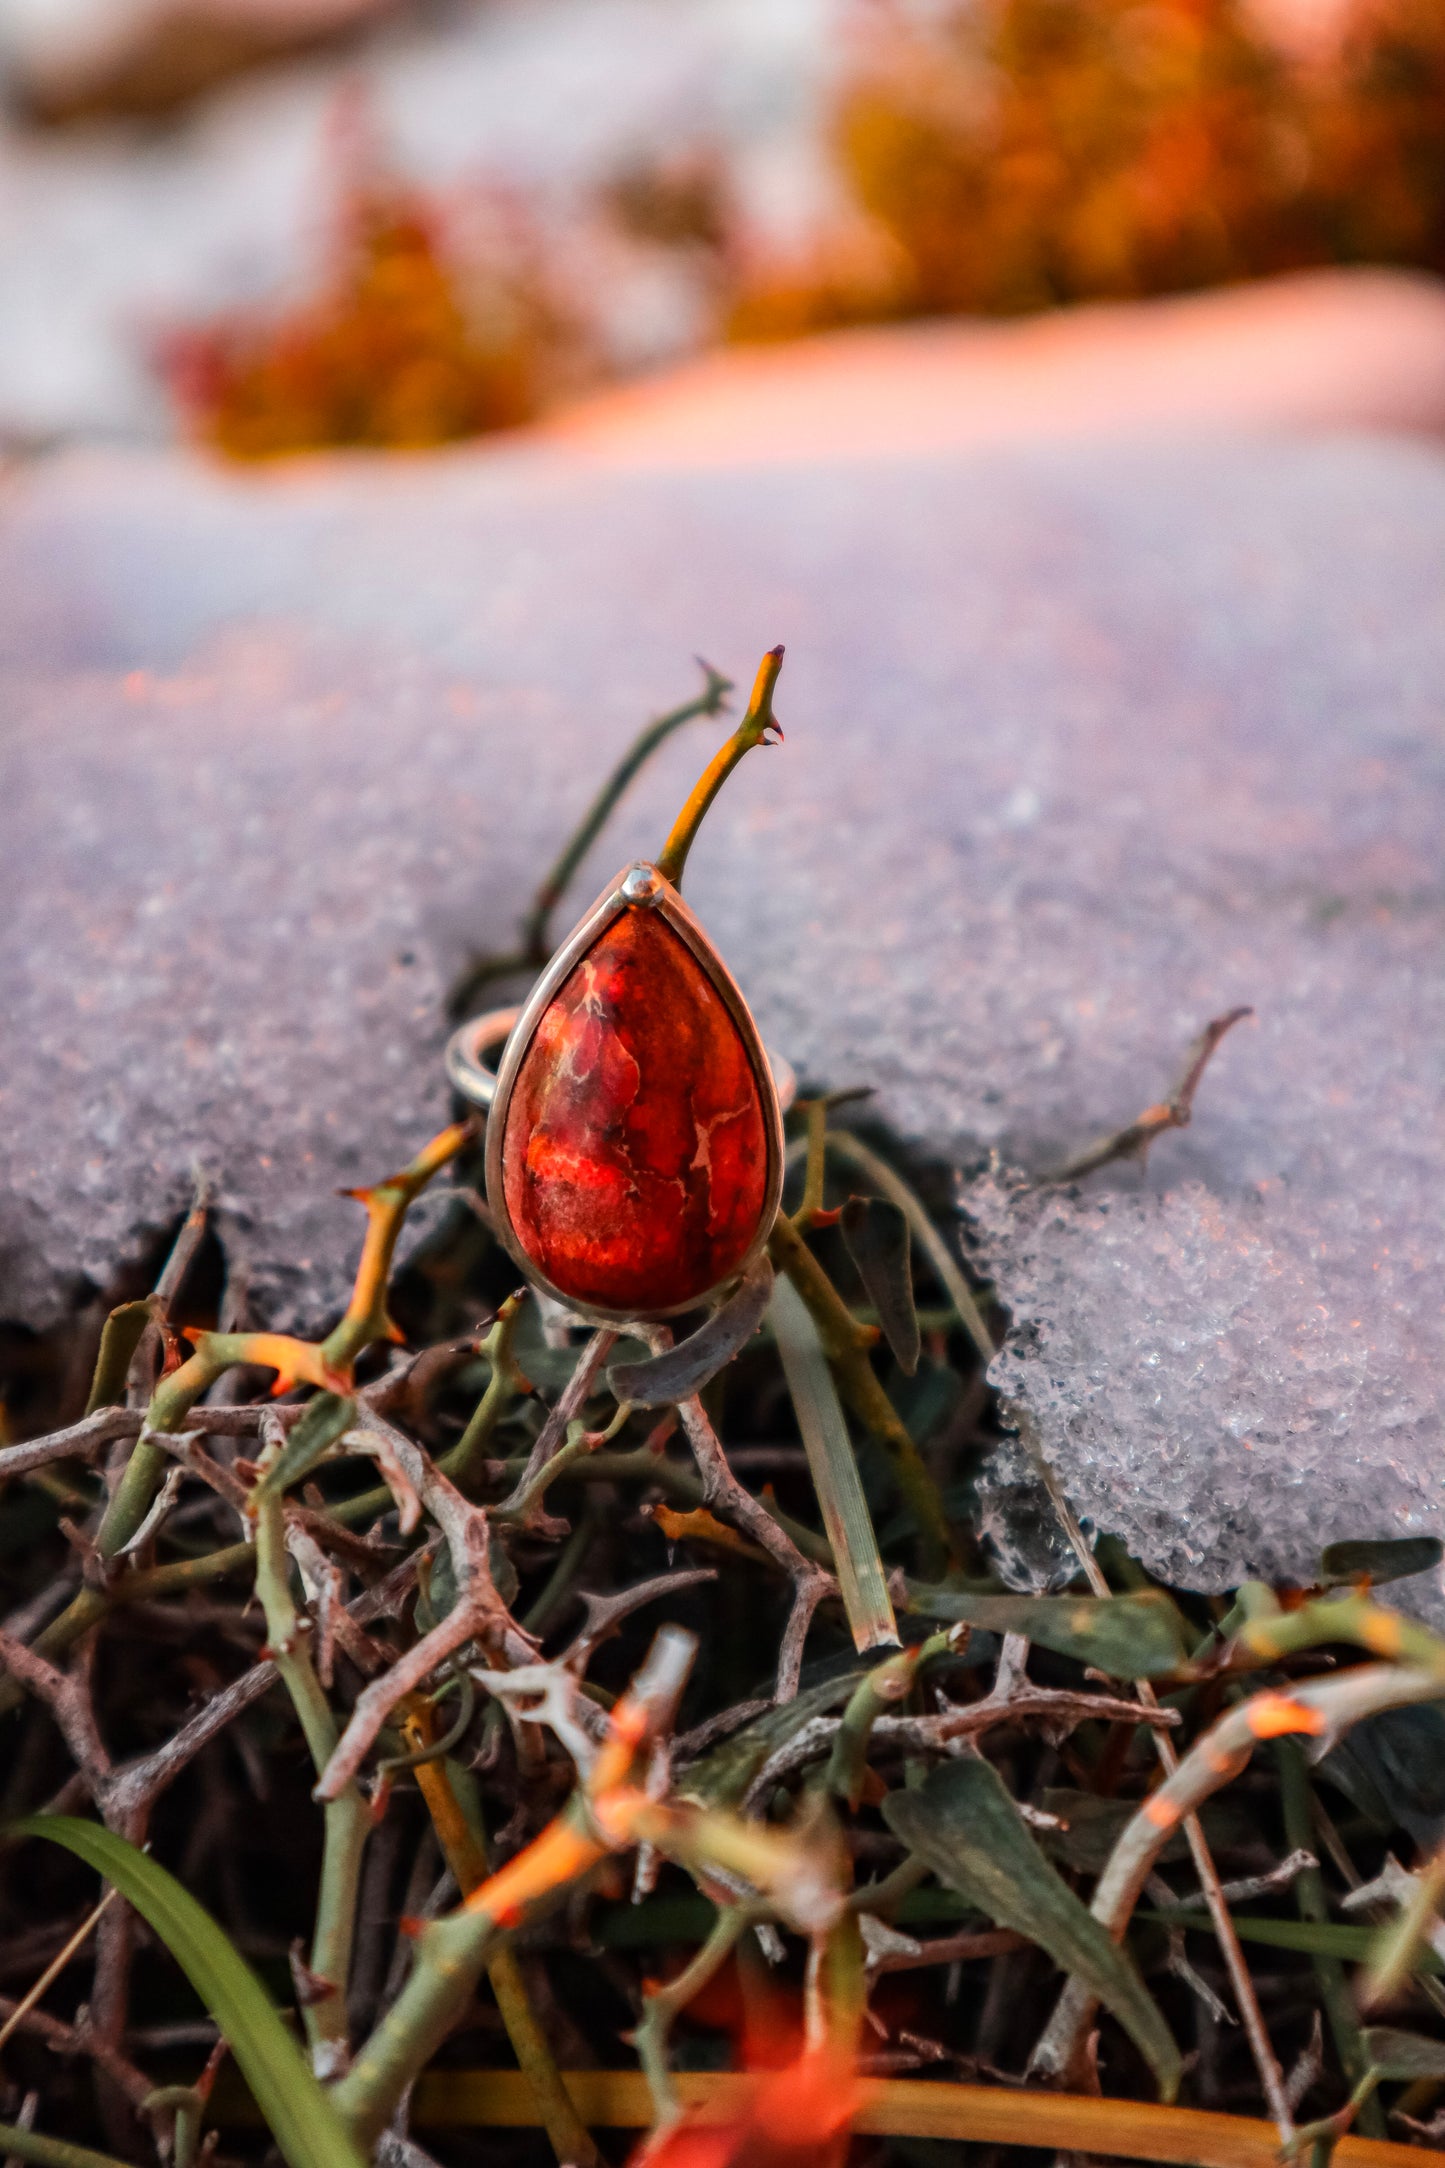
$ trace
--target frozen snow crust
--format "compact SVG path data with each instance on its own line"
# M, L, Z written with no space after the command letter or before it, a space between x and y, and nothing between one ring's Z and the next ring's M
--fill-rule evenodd
M694 648L741 677L781 637L786 749L744 763L696 848L687 888L775 1042L815 1081L874 1084L884 1119L965 1170L960 1199L1015 1322L997 1379L1029 1408L1080 1509L1177 1581L1222 1587L1248 1572L1305 1576L1328 1539L1444 1529L1445 889L1445 458L1403 442L1298 437L684 474L578 472L527 449L233 481L177 460L80 455L12 476L0 508L0 667L11 895L0 955L7 1046L0 1087L0 1315L43 1325L183 1206L198 1156L219 1179L223 1235L262 1316L310 1327L340 1298L361 1227L334 1187L384 1174L445 1117L440 997L468 944L503 946L540 867L641 718L687 695ZM1160 1096L1202 1021L1241 1000L1259 1012L1226 1041L1200 1091L1194 1127L1079 1191L1029 1196L986 1165L1041 1167ZM668 746L577 883L576 907L631 853L654 850L711 734L705 724Z

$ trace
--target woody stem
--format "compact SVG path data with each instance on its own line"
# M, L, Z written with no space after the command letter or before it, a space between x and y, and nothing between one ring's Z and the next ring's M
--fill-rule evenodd
M767 652L760 664L745 715L729 740L721 748L695 786L672 829L657 862L658 871L675 886L680 885L688 853L704 818L729 775L750 749L765 742L768 729L779 729L772 715L772 698L785 653L780 644Z
M671 733L692 718L718 715L732 686L729 680L703 662L705 681L702 693L653 722L639 736L601 790L588 813L540 887L523 931L525 959L538 967L546 960L551 916L581 862L636 773Z
M529 1998L521 1966L510 1940L502 1939L486 1960L486 1969L503 2023L519 2064L531 2082L540 2115L559 2162L578 2164L578 2168L595 2168L599 2153L563 2084L548 2042ZM452 1765L443 1758L417 1765L415 1774L447 1862L465 1898L484 1884L490 1869L479 1837L468 1819L454 1787ZM433 1727L430 1709L423 1706L408 1714L402 1728L409 1745L428 1745Z

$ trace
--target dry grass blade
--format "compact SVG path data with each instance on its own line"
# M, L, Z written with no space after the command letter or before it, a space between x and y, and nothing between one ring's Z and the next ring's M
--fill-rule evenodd
M858 2133L1078 2152L1197 2168L1276 2168L1280 2140L1270 2122L1161 2104L926 2080L889 2079L871 2085L855 2124ZM522 2128L536 2119L526 2081L520 2072L440 2072L422 2079L415 2096L414 2119L422 2126ZM651 2096L641 2072L565 2071L564 2081L585 2120L593 2127L644 2128L652 2116ZM736 2115L751 2082L746 2077L680 2072L673 2081L684 2103L715 2120ZM1334 2149L1335 2168L1421 2168L1417 2147L1348 2136Z
M774 1285L771 1313L780 1355L834 1558L840 1591L855 1644L860 1651L897 1644L899 1636L880 1554L843 1411L824 1351L807 1308L788 1280L780 1276Z
M27 1992L9 2013L0 2029L0 2049L4 2045L86 1941L118 1894L116 1888L110 1887Z
M290 2168L362 2168L362 2157L351 2141L328 2096L314 2078L258 1979L209 1915L169 1873L117 1836L92 1824L57 1816L34 1817L18 1826L15 1834L47 1838L67 1847L121 1889L176 1959L225 2033Z
M876 1189L904 1212L912 1234L926 1255L983 1364L987 1365L997 1351L976 1299L948 1245L913 1190L881 1156L847 1130L829 1128L825 1145L829 1153L854 1166Z

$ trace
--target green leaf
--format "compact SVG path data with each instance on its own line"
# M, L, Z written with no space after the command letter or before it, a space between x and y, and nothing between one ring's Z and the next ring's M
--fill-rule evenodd
M278 1455L256 1485L256 1497L266 1497L281 1493L307 1475L345 1434L355 1420L356 1404L353 1399L322 1391L308 1403Z
M126 2168L126 2164L111 2156L19 2126L0 2124L0 2143L7 2158L26 2163L35 2164L35 2168Z
M773 1288L770 1310L780 1357L833 1555L840 1595L857 1650L862 1651L899 1642L892 1603L848 1428L836 1386L813 1319L790 1280L779 1275Z
M1115 1799L1063 1786L1043 1788L1035 1802L1047 1814L1057 1817L1062 1826L1038 1831L1041 1848L1059 1864L1095 1875L1103 1872L1120 1836L1139 1808L1137 1798ZM1216 1795L1201 1816L1211 1849L1231 1849L1249 1845L1257 1834L1257 1818L1224 1796ZM1183 1827L1170 1834L1158 1857L1165 1862L1186 1858L1190 1847Z
M84 1413L88 1416L103 1407L123 1403L126 1377L144 1331L156 1314L156 1305L150 1297L120 1305L111 1310L104 1324L91 1386Z
M1103 1598L1088 1596L1042 1597L976 1594L910 1583L911 1607L929 1617L964 1622L1001 1633L1015 1632L1058 1654L1071 1657L1120 1679L1136 1679L1175 1674L1188 1663L1189 1637L1185 1620L1169 1597L1159 1590L1147 1590Z
M1328 1546L1320 1553L1320 1580L1326 1586L1351 1584L1365 1577L1377 1585L1416 1575L1439 1566L1445 1554L1445 1543L1433 1536L1398 1539L1346 1540Z
M289 2168L365 2168L364 2157L255 1974L211 1916L170 1873L124 1839L97 1824L77 1818L37 1815L10 1826L8 1836L40 1836L61 1844L98 1871L136 1908L179 1964L221 2030Z
M1364 2029L1363 2038L1371 2066L1382 2079L1410 2082L1420 2079L1445 2080L1445 2043L1388 2027L1372 2027Z
M1154 2070L1163 2098L1173 2099L1180 2073L1180 2056L1167 2025L1129 1958L1047 1861L1022 1819L995 1767L979 1757L937 1767L919 1789L891 1792L881 1804L887 1825L936 1875L999 1925L1030 1937L1070 1974L1078 1976L1117 2016Z
M1137 1800L1110 1798L1066 1787L1044 1789L1037 1802L1043 1811L1058 1818L1061 1827L1039 1831L1039 1842L1048 1855L1074 1869L1094 1874L1102 1873L1120 1836L1137 1811ZM1174 1833L1166 1850L1177 1857L1188 1848L1182 1830Z
M845 1243L865 1290L877 1310L882 1331L901 1368L910 1378L916 1372L920 1351L920 1329L913 1298L909 1220L899 1205L885 1198L853 1196L841 1207L840 1224Z
M850 1662L831 1677L800 1690L791 1701L771 1707L677 1774L676 1782L679 1795L703 1805L734 1805L743 1798L770 1756L810 1720L844 1704L869 1667Z
M1445 1712L1438 1704L1383 1711L1358 1723L1318 1762L1318 1775L1339 1788L1384 1833L1402 1827L1420 1848L1434 1851L1445 1834Z
M772 1292L774 1274L768 1258L763 1256L707 1321L687 1339L660 1354L639 1361L613 1363L608 1374L608 1386L619 1403L626 1402L645 1408L673 1405L696 1394L739 1352L760 1326Z
M1234 1914L1234 1928L1239 1939L1267 1946L1352 1961L1367 1961L1379 1940L1378 1928L1341 1922L1315 1921ZM1162 1912L1140 1909L1134 1916L1139 1923L1155 1923L1192 1932L1215 1934L1215 1924L1207 1913ZM1427 1947L1416 1950L1413 1968L1417 1973L1439 1975L1445 1972L1445 1963Z

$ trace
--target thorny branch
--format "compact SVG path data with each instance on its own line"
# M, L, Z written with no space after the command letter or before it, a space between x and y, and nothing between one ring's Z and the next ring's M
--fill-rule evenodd
M1283 2077L1225 1897L1217 1869L1197 1813L1190 1808L1182 1818L1194 1868L1222 1948L1264 2096L1283 2144L1293 2133L1293 2118ZM1025 1421L1019 1428L1086 1579L1096 1595L1107 1596L1108 1585L1072 1508ZM1066 2020L1061 2010L1037 2045L1030 2066L1058 2075L1077 2071L1085 2046L1088 2022L1082 1997ZM1177 1772L1177 1757L1168 1736L1155 1732L1155 1750L1167 1779ZM1136 1680L1135 1691L1144 1707L1158 1706L1152 1682ZM1196 1079L1208 1058L1208 1047L1201 1058L1185 1071ZM1221 1037L1232 1019L1222 1020Z
M735 1476L699 1397L693 1396L679 1403L677 1411L701 1478L703 1501L709 1510L718 1509L780 1567L793 1582L793 1601L779 1649L775 1697L781 1703L796 1693L808 1631L819 1603L838 1592L833 1576L805 1557L770 1513ZM645 1336L654 1354L671 1346L671 1333L664 1327L652 1327Z
M558 2158L587 2161L594 2147L558 2067L571 2019L548 1961L565 1937L574 1959L623 1914L633 1937L679 1902L712 1907L679 1973L660 1980L624 1939L607 1960L642 2014L635 2041L657 2105L659 2148L677 2108L669 2045L699 1991L731 1964L741 1990L796 1937L808 2040L851 2057L866 2023L891 2057L953 2054L921 2032L896 2031L886 1983L894 1973L984 1965L971 2069L996 2073L1008 2024L1044 2016L1030 1938L972 1910L953 1933L911 1932L957 1915L932 1868L874 1814L885 1793L984 1755L1016 1785L1020 1822L1044 1842L1067 1833L1047 1788L1064 1774L1124 1823L1091 1896L1094 1921L1120 1940L1175 1828L1186 1831L1223 1956L1186 1960L1181 1922L1130 1937L1144 1990L1190 2020L1229 1976L1257 2066L1229 2064L1290 2138L1296 2095L1284 2082L1229 1909L1320 1871L1293 1858L1223 1884L1199 1829L1199 1807L1244 1770L1259 1738L1323 1743L1362 1717L1445 1696L1445 1648L1358 1591L1284 1608L1246 1590L1229 1649L1181 1672L1178 1697L1070 1661L1035 1685L1024 1638L932 1634L869 1665L840 1643L832 1601L846 1537L822 1535L775 1371L776 1340L747 1336L745 1366L770 1382L739 1397L730 1365L697 1397L672 1377L648 1430L625 1398L627 1366L604 1371L619 1331L576 1332L554 1311L543 1336L484 1220L456 1209L493 1273L484 1296L445 1260L427 1288L421 1345L399 1358L395 1250L409 1205L475 1138L457 1123L388 1180L358 1192L368 1219L352 1300L324 1341L219 1329L176 1339L171 1320L205 1223L200 1198L152 1295L106 1320L84 1419L0 1449L0 1484L63 1497L73 1518L60 1593L27 1587L0 1633L0 1707L32 1702L11 1793L74 1805L83 1788L111 1829L144 1843L158 1799L225 1736L260 1792L305 1739L324 1831L309 1962L295 1972L313 2067L352 2130L378 2161L409 2159L405 2102L486 1974ZM842 1436L872 1485L864 1508L905 1640L910 1593L967 1557L970 1589L999 1592L958 1505L958 1457L990 1436L980 1373L993 1339L944 1236L883 1155L829 1129L815 1101L803 1209L773 1228L769 1254L806 1306L860 1432ZM164 2142L172 2107L131 2058L161 2036L129 2027L130 1929L119 1898L39 1950L6 2052L84 2054ZM905 1400L873 1325L846 1300L828 1270L828 1184L839 1164L899 1207L947 1305L919 1318L924 1360ZM195 1657L203 1700L146 1752L114 1760L125 1730L95 1682L131 1662L164 1718L180 1661ZM1242 1010L1209 1025L1170 1096L1055 1176L1071 1180L1189 1121L1205 1065ZM746 751L770 739L778 652L766 659L745 719L701 781L661 856L675 879L713 794ZM1072 1977L1038 2043L1033 2068L1097 2083L1088 2047L1093 1991ZM715 1626L692 1684L693 1639L666 1622L639 1669L630 1620L685 1595ZM761 1638L736 1590L760 1562L786 1577L792 1597L781 1641ZM529 956L610 802L607 794L543 886L525 936ZM68 2026L39 2002L64 1987L92 1926L98 1942L91 2007ZM244 1717L280 1683L292 1704L284 1755L266 1750ZM405 1903L424 1915L392 1933L393 1860L417 1826L428 1830ZM1108 1603L1110 1586L1056 1485L1051 1486L1093 1594L1069 1604ZM238 1608L254 1585L267 1646L233 1679L196 1642L254 1652L261 1626ZM378 1908L353 1967L363 1850L374 1826L385 1832L365 1879ZM270 1366L280 1401L219 1405L250 1366ZM709 1564L657 1573L660 1537L704 1547ZM1299 2084L1340 2084L1296 2025ZM1411 1936L1432 1934L1430 1869L1414 1879ZM31 2157L83 2168L72 2147L19 2130ZM204 2089L185 2088L184 2159L193 2168ZM1408 1994L1415 1946L1408 1936L1386 1976ZM1218 1712L1249 1669L1268 1669L1264 1689ZM76 1766L57 1795L52 1718ZM740 1466L775 1474L784 1500L746 1488ZM713 712L725 686L712 672L695 711ZM683 717L679 710L634 749L633 764ZM462 1897L448 1904L431 1830ZM371 1489L354 1489L356 1456L375 1463ZM634 1326L656 1356L670 1333ZM198 1822L215 1802L208 1763ZM1341 1647L1384 1660L1339 1665Z

